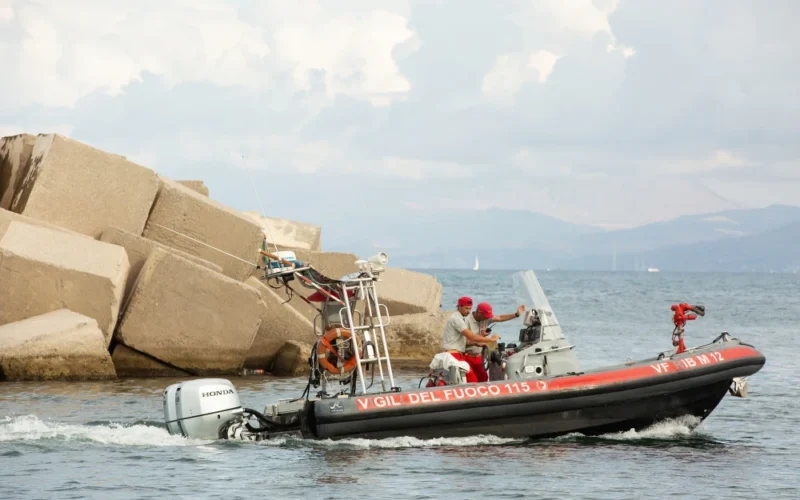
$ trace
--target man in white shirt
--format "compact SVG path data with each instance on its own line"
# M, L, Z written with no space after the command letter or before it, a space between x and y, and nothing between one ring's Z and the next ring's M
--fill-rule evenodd
M457 311L452 314L448 319L444 327L442 347L444 351L449 353L454 358L459 361L467 361L465 357L465 353L467 341L471 343L482 345L498 340L499 336L495 335L491 337L482 336L472 331L468 326L466 320L472 307L472 299L468 297L462 297L458 300L457 307ZM477 381L476 374L471 370L466 375L466 382L471 383Z
M470 331L477 333L485 338L488 334L487 330L495 323L507 321L519 317L525 310L525 305L520 305L515 313L495 316L493 314L492 308L490 304L483 302L478 305L475 311L465 317L466 323ZM464 360L471 365L471 370L475 375L477 382L483 382L488 381L488 375L484 367L482 352L484 343L472 343L468 342L465 351ZM496 334L494 337L499 338Z

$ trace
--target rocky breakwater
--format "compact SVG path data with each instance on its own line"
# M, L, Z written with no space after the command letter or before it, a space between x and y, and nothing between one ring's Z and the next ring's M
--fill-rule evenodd
M315 338L313 321L317 313L297 296L287 302L286 290L267 287L257 276L258 251L266 236L282 250L294 250L298 257L334 278L355 272L355 254L321 252L321 227L238 211L211 198L203 180L173 180L121 156L58 134L24 134L0 138L0 380L92 380L130 377L238 375L246 367L291 376L307 373L307 360ZM440 312L441 286L432 276L390 267L377 288L392 317L386 330L395 367L426 365L438 349L446 313ZM300 286L301 295L311 292Z

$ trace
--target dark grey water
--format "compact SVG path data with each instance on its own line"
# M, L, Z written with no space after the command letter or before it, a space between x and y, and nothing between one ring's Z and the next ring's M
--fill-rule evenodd
M578 345L577 352L585 369L656 354L671 347L670 304L680 301L705 304L708 313L687 327L687 345L709 342L723 330L757 346L767 357L766 367L752 378L747 400L726 397L708 420L692 433L683 422L669 422L648 430L589 438L577 435L541 441L512 441L486 436L428 441L400 438L379 441L311 442L289 439L266 443L202 442L169 436L162 424L161 394L172 379L128 380L111 383L0 383L0 498L19 499L58 498L297 498L477 498L551 498L642 499L675 497L800 499L800 441L795 430L800 421L796 371L800 349L796 334L800 323L800 275L538 272L538 276L569 339ZM448 309L462 293L493 303L496 313L512 312L514 303L509 272L435 272L445 286L444 305ZM306 384L301 379L233 378L245 405L257 409L275 398L298 396ZM518 325L511 322L497 326L505 341L513 341ZM402 387L416 386L422 373L399 376Z

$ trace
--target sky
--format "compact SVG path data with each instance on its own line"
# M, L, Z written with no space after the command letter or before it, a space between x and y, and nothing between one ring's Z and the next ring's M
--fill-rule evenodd
M530 210L576 223L612 228L639 225L687 214L800 202L800 50L800 32L795 25L800 6L796 1L684 0L375 1L127 0L0 0L0 136L18 133L59 133L121 155L174 179L204 179L213 198L234 208L323 225L346 224L353 212L368 211L382 224L401 224L408 213L424 213L469 227L460 214L490 208Z

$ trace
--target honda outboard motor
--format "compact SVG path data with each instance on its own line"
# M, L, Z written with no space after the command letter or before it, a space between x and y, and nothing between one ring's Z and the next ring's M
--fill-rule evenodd
M166 425L170 434L176 435L180 434L188 438L216 440L220 438L220 432L224 425L231 420L241 417L243 411L237 391L230 381L223 379L213 379L209 378L182 382L170 385L164 392L163 402Z

